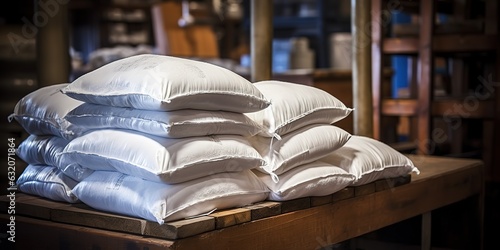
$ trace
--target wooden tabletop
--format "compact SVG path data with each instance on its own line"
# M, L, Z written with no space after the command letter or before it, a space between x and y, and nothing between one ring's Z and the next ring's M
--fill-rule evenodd
M283 202L274 202L268 201L241 208L224 210L205 216L166 223L162 225L141 219L97 211L82 204L71 204L56 202L24 194L16 194L16 247L36 249L45 246L50 249L61 248L92 248L97 246L103 249L123 249L133 247L153 249L242 249L315 249L347 240L392 224L464 199L482 193L483 177L483 162L476 160L411 155L410 157L421 172L419 176L414 174L404 177L381 180L358 187L349 187L331 195L319 197L309 197ZM9 222L9 215L6 214L9 203L7 196L2 196L0 203L0 222L5 224ZM33 235L42 240L33 241Z

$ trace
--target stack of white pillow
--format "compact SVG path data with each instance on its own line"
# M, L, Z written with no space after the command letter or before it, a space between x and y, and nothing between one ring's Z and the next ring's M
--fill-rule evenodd
M267 199L282 201L304 197L328 195L351 185L358 185L383 178L404 175L418 171L408 158L382 143L365 137L354 136L336 126L336 122L348 116L353 111L331 94L310 86L278 81L265 81L252 83L233 72L212 64L175 57L144 54L115 61L84 75L72 82L40 88L19 101L11 117L17 120L30 135L18 148L18 156L29 164L17 181L21 191L55 200L71 202L82 202L96 209L142 218L160 223L206 213L214 210L242 206Z
M13 117L28 129L32 127L39 130L45 126L52 129L37 134L57 134L68 141L57 154L59 169L73 177L78 183L69 192L88 205L98 209L145 218L160 223L223 208L239 206L265 200L269 189L249 170L265 164L261 156L246 138L262 132L262 128L243 113L262 110L270 104L252 83L233 72L211 64L185 59L156 55L139 55L113 62L89 73L68 84L55 85L40 89L20 101ZM55 110L47 106L47 102L59 102ZM31 110L20 112L23 107Z

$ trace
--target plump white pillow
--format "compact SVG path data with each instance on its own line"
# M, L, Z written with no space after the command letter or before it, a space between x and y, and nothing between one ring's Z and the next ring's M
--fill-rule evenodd
M83 103L82 102L69 97L61 93L60 90L68 85L66 82L62 84L51 85L35 90L18 101L14 109L14 113L10 116L10 120L15 119L29 134L42 135L56 135L67 139L71 139L79 135L81 132L76 129L64 118L66 114Z
M78 182L70 178L64 174L56 167L45 165L33 165L29 164L19 177L17 181L18 188L25 193L39 196L58 201L63 201L71 203L75 203L79 201L78 198L70 191L75 187Z
M175 220L206 213L214 209L222 209L242 206L265 200L269 191L265 185L249 170L233 173L221 173L173 185L148 181L135 177L116 172L106 171L97 171L81 182L73 189L73 193L84 203L96 209L137 217L152 221L156 221L161 224L165 222Z
M270 134L274 134L283 135L310 124L332 124L346 117L351 113L352 109L345 106L340 100L323 90L310 86L280 81L268 80L255 83L255 85L267 99L271 101L271 105L266 109L248 114L249 117L266 128Z
M70 142L62 137L51 135L42 136L34 135L30 135L24 140L19 145L15 153L24 161L29 164L35 165L39 164L53 166L58 168L66 175L77 181L82 180L93 172L93 170L83 168L71 161L69 162L64 161L59 155L63 150L65 146Z
M341 168L319 161L308 163L295 168L280 175L280 180L276 183L271 176L260 172L260 171L253 170L256 175L266 184L271 191L268 198L269 200L280 201L290 200L304 197L315 196L322 196L334 193L350 185L356 179L354 175L345 171Z
M235 172L258 167L265 164L261 156L250 144L245 137L234 135L221 135L201 137L190 137L178 139L172 139L154 136L130 130L96 130L74 139L66 146L60 156L64 162L74 162L85 168L96 170L116 171L153 181L169 183L177 183L221 172Z
M347 143L351 136L351 134L336 126L328 124L313 124L300 128L281 137L281 139L271 138L260 136L255 136L249 139L252 144L263 157L267 164L258 169L264 172L273 173L279 175L293 168L306 163L312 162L325 156Z
M85 103L70 112L65 116L66 119L80 129L86 131L90 130L116 128L133 130L153 135L171 138L179 138L195 136L203 136L217 134L230 134L246 136L252 136L263 131L262 127L242 113L222 111L190 110L188 109L165 112L108 106Z
M345 145L320 160L339 167L355 175L357 180L353 185L361 185L385 178L391 178L408 175L413 172L418 173L420 172L409 158L384 143L368 137L353 135Z
M216 65L204 62L170 56L147 54L141 54L114 61L84 75L73 81L70 85L63 89L64 93L76 99L90 103L122 107L130 107L139 109L171 111L181 109L222 110L241 113L257 111L267 107L269 103L253 84L241 76L231 71Z

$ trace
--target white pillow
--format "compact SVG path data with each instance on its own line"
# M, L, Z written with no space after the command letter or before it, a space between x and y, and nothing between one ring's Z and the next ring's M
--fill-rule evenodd
M268 164L258 169L262 171L279 175L297 166L317 160L329 154L333 151L343 146L350 138L351 134L340 128L333 125L325 124L313 124L298 129L283 136L280 140L273 138L259 136L255 136L249 139L252 144L263 157Z
M63 201L71 203L75 203L79 201L77 197L70 191L76 186L77 182L64 174L56 167L45 165L33 165L29 164L19 177L17 181L18 188L25 193L39 196L58 201Z
M136 108L140 109L169 111L181 109L222 110L241 113L257 111L267 107L269 103L253 84L241 76L225 68L204 62L161 55L141 54L114 61L84 75L78 78L62 91L68 95L74 98L85 102L112 106Z
M332 124L346 117L351 113L352 109L346 107L340 100L323 90L311 86L279 81L270 80L258 82L254 84L264 95L272 103L269 107L260 111L247 114L252 119L266 128L270 134L274 134L283 135L310 124Z
M280 201L290 200L304 197L315 196L322 196L334 193L350 185L355 180L355 176L338 167L319 161L305 164L295 168L279 176L280 181L278 182L273 181L271 176L254 170L254 172L268 187L271 191L268 198L269 200Z
M418 174L419 170L415 166L409 158L384 143L368 137L353 135L349 141L341 148L333 152L320 160L342 168L348 172L354 174L358 180L352 185L361 185L385 178L392 178L406 175L414 172Z
M65 118L80 129L85 131L98 129L113 128L129 129L142 132L153 135L171 138L178 138L194 136L203 136L215 134L232 134L246 136L252 136L264 130L259 125L245 115L241 113L222 111L188 110L189 109L166 112L160 111L143 110L128 108L116 107L84 103L67 114Z
M86 204L96 209L137 217L152 221L156 221L161 224L165 222L175 220L206 213L214 209L222 209L242 206L265 200L269 191L266 186L249 170L233 173L221 173L173 185L148 181L116 172L104 171L97 171L81 182L73 189L73 193Z
M177 183L221 172L235 172L258 167L264 164L262 157L250 144L245 137L233 135L221 135L201 137L190 137L178 139L171 139L149 135L129 130L96 130L74 139L68 144L60 155L67 162L74 162L87 169L116 171L153 181L169 183Z
M43 136L31 135L18 145L16 153L22 160L29 164L35 165L39 164L53 166L58 168L66 175L77 181L79 181L88 176L93 170L81 168L79 165L72 162L65 162L59 155L63 150L65 146L70 142L63 138L52 135Z
M67 121L64 118L67 113L81 104L82 102L69 97L61 93L60 90L69 84L65 83L63 84L59 84L47 86L36 90L27 95L18 101L14 109L14 113L9 118L10 120L15 119L29 134L42 135L55 135L69 139L79 135L80 131L76 131L74 127Z

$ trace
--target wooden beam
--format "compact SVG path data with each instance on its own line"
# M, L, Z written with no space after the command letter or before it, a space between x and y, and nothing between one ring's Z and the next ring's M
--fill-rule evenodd
M272 73L272 49L273 27L272 23L273 15L273 1L265 0L252 0L251 3L251 81L254 82L271 79Z
M351 28L353 39L352 49L353 53L353 65L352 70L353 78L353 101L355 112L353 112L354 125L354 134L371 137L373 137L373 108L372 103L371 70L371 35L370 31L371 25L371 18L370 14L371 6L371 0L352 0L352 17L351 22L353 26Z
M70 79L71 65L71 61L69 53L69 25L67 4L59 4L55 1L55 5L59 8L50 13L40 8L44 1L35 1L35 13L39 13L41 15L33 15L41 17L35 23L37 29L38 29L36 42L37 46L37 64L38 86L39 87L62 83L67 83Z

